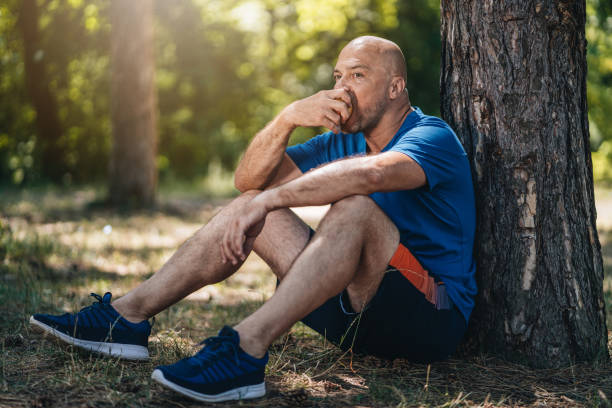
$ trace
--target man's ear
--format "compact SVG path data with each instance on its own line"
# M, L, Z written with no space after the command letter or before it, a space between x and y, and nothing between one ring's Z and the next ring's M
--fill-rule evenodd
M403 92L405 88L405 82L403 78L399 76L393 76L390 82L389 89L389 97L392 101L393 100L399 97Z

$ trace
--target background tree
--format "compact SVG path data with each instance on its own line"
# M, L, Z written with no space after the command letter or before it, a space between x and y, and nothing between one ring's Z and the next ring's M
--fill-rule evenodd
M111 115L113 126L113 145L110 166L110 201L115 204L125 204L148 205L154 201L157 181L156 156L157 131L156 127L157 111L155 88L155 67L153 55L153 4L151 0L113 0L111 4L111 65L112 71L111 102Z
M212 169L232 170L250 138L287 103L332 85L331 71L339 49L355 36L374 33L398 40L406 52L413 100L428 113L438 113L439 39L439 2L435 0L400 2L396 0L304 0L292 2L265 0L155 0L154 5L155 82L159 103L159 145L156 160L161 180L198 180ZM35 3L39 6L40 44L44 48L49 91L57 100L59 121L63 129L61 141L64 153L54 161L67 169L61 179L65 182L86 183L106 180L111 151L110 64L109 54L111 2L107 0L49 0ZM30 183L47 179L38 156L29 151L42 140L34 128L34 112L29 103L20 99L25 90L23 83L23 46L16 21L21 1L7 0L0 4L0 60L3 64L0 85L0 183ZM291 143L305 140L323 129L298 129Z
M231 171L249 139L287 103L332 85L331 70L340 48L355 36L366 34L382 35L399 43L406 57L411 100L427 113L439 114L439 102L440 0L298 0L289 2L277 0L154 0L154 30L155 82L159 103L159 143L156 161L162 182L199 181L208 174L209 169ZM37 0L39 39L39 49L43 50L47 89L57 103L57 114L62 131L59 143L63 151L53 161L64 183L96 183L107 180L112 138L110 96L110 0ZM0 1L0 184L32 184L50 179L40 153L45 139L36 126L36 108L25 87L25 50L18 17L24 3L20 0ZM612 180L612 87L612 20L609 0L587 0L588 90L591 148L599 151L593 156L596 181ZM305 140L323 129L297 129L291 143Z
M36 0L22 0L20 9L19 22L23 39L25 76L25 81L30 100L36 111L36 124L39 137L38 146L41 170L46 174L49 179L56 182L60 181L66 170L63 162L64 150L61 145L62 127L59 119L56 98L50 91L46 67L48 51L42 46L39 25L39 9Z
M569 365L576 361L603 361L608 359L604 302L602 290L603 268L596 226L586 96L585 1L511 0L488 2L461 0L441 0L442 41L441 112L456 131L465 146L472 165L476 193L478 224L476 248L479 293L471 329L472 339L485 348L537 366Z

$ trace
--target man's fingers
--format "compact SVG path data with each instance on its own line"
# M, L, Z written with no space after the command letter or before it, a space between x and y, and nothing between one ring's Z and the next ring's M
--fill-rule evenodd
M234 228L230 227L226 232L224 238L224 245L228 259L231 263L232 265L236 265L238 261L237 258L236 253L232 246Z
M341 115L334 110L333 109L329 109L331 110L325 112L325 117L334 123L339 126L341 122L342 119Z
M242 255L240 246L241 247L240 243L241 239L240 237L241 235L239 231L241 230L236 230L234 234L233 235L231 243L232 247L233 255L235 256L237 261L241 259Z
M244 259L243 246L244 239L244 235L243 228L239 221L236 221L233 230L233 235L230 240L231 249L235 258L237 262Z
M339 133L341 125L350 117L352 106L352 100L348 90L344 88L320 91L316 94L293 103L287 111L293 118L294 123L299 126L323 126L327 127L335 133ZM330 115L327 113L333 111L335 115ZM324 115L329 117L326 119L322 116ZM335 114L339 116L336 120Z
M229 232L230 231L227 231L224 236L222 243L222 245L224 249L225 256L228 262L232 263L230 264L235 264L235 260L231 249L229 245L230 240L231 238Z
M224 265L227 261L224 250L223 246L223 242L222 241L219 245L220 252L221 256L221 261Z
M223 263L226 263L230 261L228 251L226 245L226 234L224 234L224 236L222 239L220 243L220 245L222 256Z
M348 106L352 105L352 101L350 96L347 90L343 88L338 88L340 89L334 89L330 91L330 95L331 99L340 100L346 104Z
M339 125L330 119L326 116L323 120L323 125L329 129L334 133L338 134L341 130Z
M349 105L348 105L343 101L336 99L335 101L334 99L332 106L332 110L337 113L341 116L341 122L343 123L347 121L350 116L351 111L350 113Z
M233 237L232 237L229 242L230 244L230 248L232 255L232 263L233 265L237 265L239 261L239 257L238 252L233 244Z

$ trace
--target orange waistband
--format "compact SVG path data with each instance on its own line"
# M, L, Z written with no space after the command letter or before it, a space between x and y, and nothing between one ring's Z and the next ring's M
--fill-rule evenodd
M437 283L421 265L419 261L414 256L404 245L400 244L390 261L388 264L396 269L414 285L417 290L424 294L426 299L431 303L436 305L438 292L436 289Z

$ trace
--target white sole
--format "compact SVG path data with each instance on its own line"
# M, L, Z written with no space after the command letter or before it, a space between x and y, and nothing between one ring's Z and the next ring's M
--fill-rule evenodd
M29 321L31 325L36 326L44 331L53 335L65 342L79 347L86 350L102 354L113 357L117 357L129 360L148 360L149 356L148 349L143 346L128 344L89 341L75 338L59 331L35 319L32 315Z
M210 395L197 392L168 381L164 376L162 371L158 369L153 371L151 378L163 385L181 394L196 400L204 402L218 402L230 400L237 400L257 398L261 397L265 395L265 381L259 384L241 387L226 391L220 394Z

